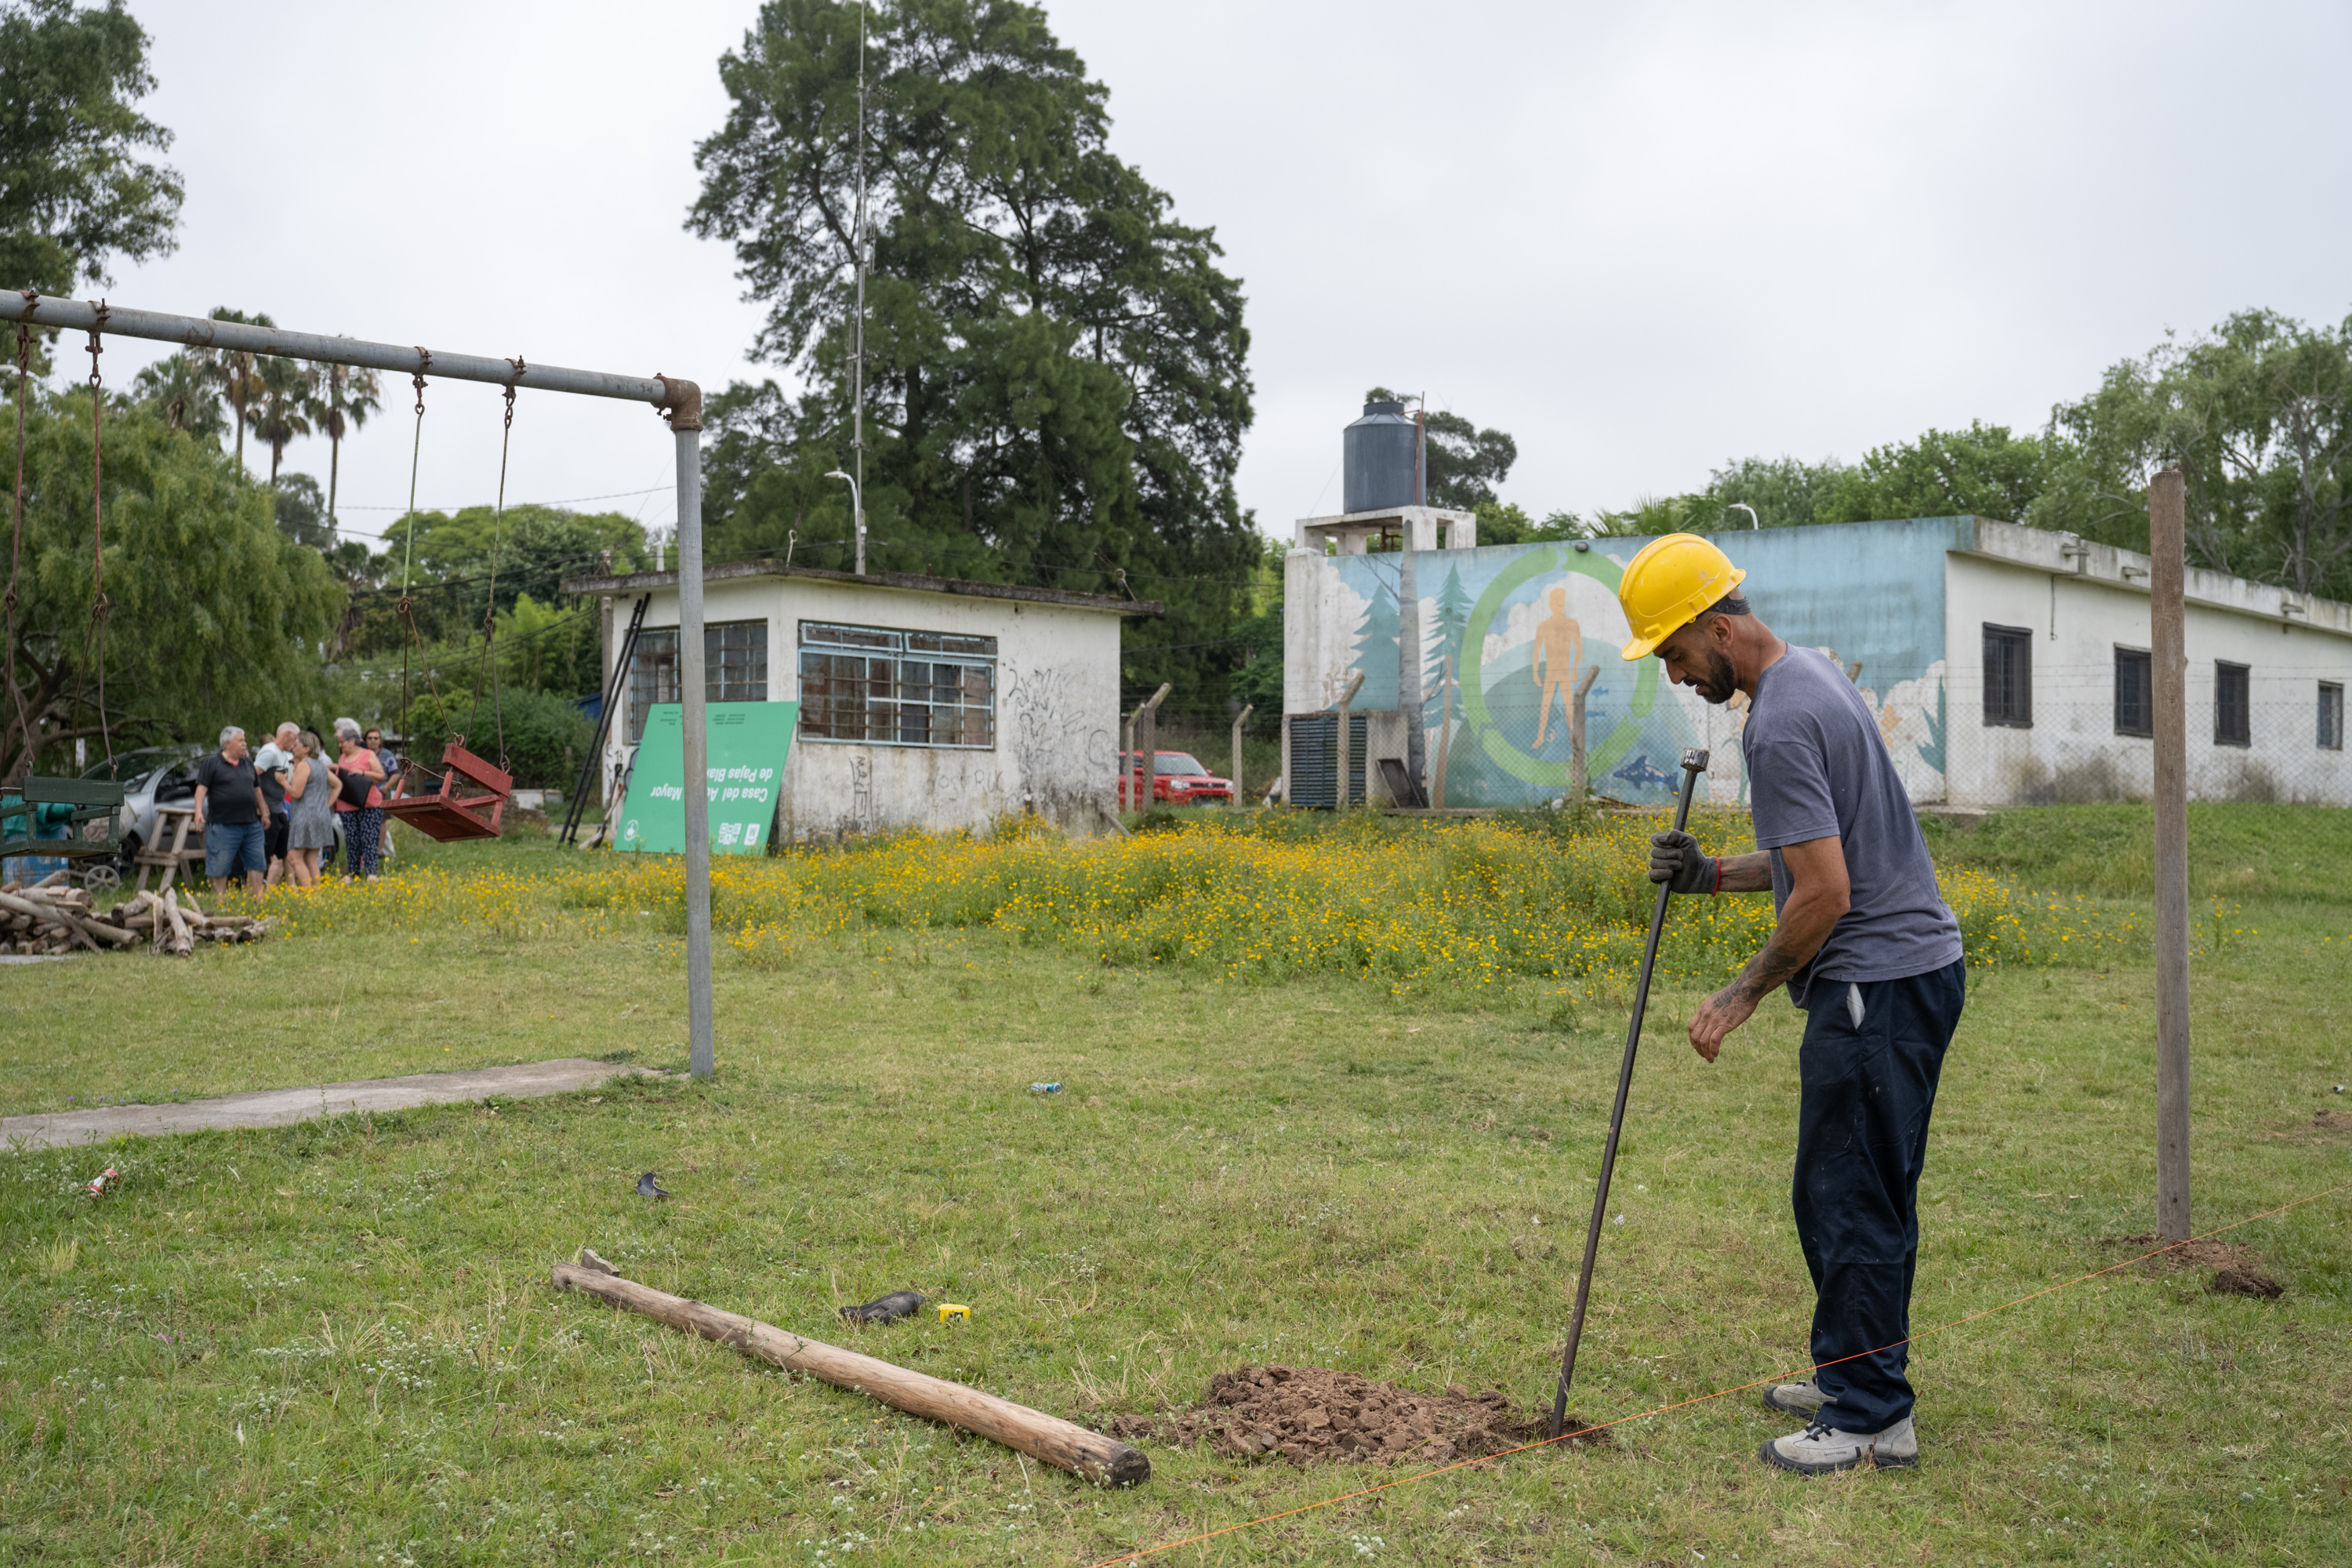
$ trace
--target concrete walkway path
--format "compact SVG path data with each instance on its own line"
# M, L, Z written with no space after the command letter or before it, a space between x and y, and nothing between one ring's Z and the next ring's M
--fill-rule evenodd
M664 1076L650 1069L583 1058L565 1058L467 1071L433 1073L247 1093L166 1104L135 1104L0 1119L0 1148L52 1147L98 1142L118 1136L163 1134L203 1130L271 1127L338 1114L390 1110L491 1097L530 1098L588 1089L622 1076Z

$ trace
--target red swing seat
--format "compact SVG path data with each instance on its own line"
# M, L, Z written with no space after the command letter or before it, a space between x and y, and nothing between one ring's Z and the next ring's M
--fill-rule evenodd
M438 792L428 795L394 795L383 807L388 817L410 825L435 841L450 842L500 837L501 812L513 789L513 777L452 741L445 746ZM401 789L404 791L414 770L403 776Z

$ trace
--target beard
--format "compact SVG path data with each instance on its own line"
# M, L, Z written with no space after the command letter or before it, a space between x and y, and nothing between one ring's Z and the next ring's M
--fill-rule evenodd
M1705 700L1714 705L1726 705L1737 692L1737 671L1731 660L1717 648L1706 648L1705 672L1702 678L1693 682L1695 688Z

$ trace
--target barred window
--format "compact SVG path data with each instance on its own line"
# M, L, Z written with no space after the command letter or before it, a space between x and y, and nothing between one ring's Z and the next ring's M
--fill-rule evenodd
M804 622L800 624L800 731L805 737L905 745L986 749L994 746L994 667L998 643L994 637Z
M2250 704L2250 667L2227 661L2216 661L2216 693L2214 744L2244 747L2251 745Z
M2344 750L2344 687L2341 683L2319 682L2318 687L2317 744L2321 749Z
M2147 650L2115 647L2114 731L2119 735L2150 737L2153 732L2152 675L2151 653Z
M1983 723L1989 726L2032 727L2032 630L1985 624L1982 627Z
M766 701L768 698L768 622L754 620L705 626L706 700L711 702ZM677 628L646 628L640 632L631 663L628 689L627 738L630 744L640 743L649 709L656 704L680 701Z

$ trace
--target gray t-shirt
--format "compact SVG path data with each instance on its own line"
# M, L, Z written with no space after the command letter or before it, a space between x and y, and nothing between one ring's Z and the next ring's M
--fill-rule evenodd
M1853 684L1836 665L1814 650L1793 647L1759 676L1742 738L1758 847L1769 851L1775 912L1784 907L1793 887L1780 848L1833 836L1842 840L1851 889L1850 906L1816 955L1788 983L1791 1000L1805 1008L1811 981L1881 981L1933 973L1962 957L1958 921L1942 899L1916 817L1875 722Z

